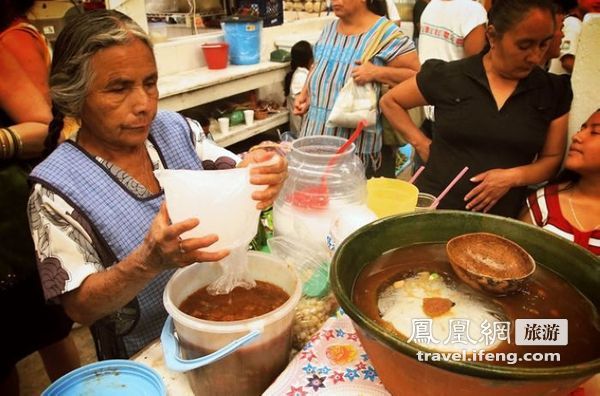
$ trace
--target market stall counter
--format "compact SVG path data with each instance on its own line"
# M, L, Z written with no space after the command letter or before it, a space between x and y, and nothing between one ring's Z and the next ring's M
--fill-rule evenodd
M312 395L325 391L348 395L361 394L372 396L385 396L390 395L380 381L360 343L349 318L340 311L337 315L328 319L301 351L294 356L290 363L277 379L262 395L266 396L295 395L295 394ZM157 340L134 357L134 361L147 365L159 373L166 387L168 395L189 396L194 395L185 374L169 370L165 365L162 344Z
M293 358L290 363L273 384L264 392L262 396L301 395L353 395L386 396L390 395L381 382L361 344L357 337L356 332L349 317L340 311L335 316L328 319L305 346ZM134 357L135 361L149 366L159 373L167 389L167 395L194 396L185 374L172 371L165 367L161 342L157 340ZM597 375L572 394L574 396L600 396L600 375Z

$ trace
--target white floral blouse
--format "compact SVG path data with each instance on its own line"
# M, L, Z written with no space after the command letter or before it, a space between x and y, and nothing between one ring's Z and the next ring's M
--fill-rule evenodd
M94 234L85 217L58 195L39 184L34 184L28 207L29 219L43 288L46 299L52 299L62 294L78 288L87 276L106 269L103 265L109 257L109 252L102 251L101 244L96 243ZM188 119L195 138L196 151L202 160L211 162L223 157L231 158L237 163L240 157L219 146L206 136L196 121ZM146 188L117 166L97 156L97 161L104 166L135 195L141 198L152 195ZM161 161L157 151L151 142L146 140L146 148L155 170L164 169L164 165ZM76 140L77 136L75 135L70 138Z

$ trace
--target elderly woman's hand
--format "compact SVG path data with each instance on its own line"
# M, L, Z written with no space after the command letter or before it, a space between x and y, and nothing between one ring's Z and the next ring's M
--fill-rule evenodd
M170 224L168 213L165 205L163 202L157 215L154 219L143 243L143 250L148 255L144 263L152 273L158 273L169 268L183 267L196 262L207 262L218 261L227 256L230 251L224 250L216 252L210 252L202 251L201 249L208 247L218 240L218 236L214 234L207 235L200 238L194 238L182 239L181 234L196 227L199 223L199 219L190 219L174 224Z
M273 151L268 151L259 148L255 150L251 150L240 164L240 167L256 164L258 166L253 166L250 172L250 183L257 185L265 185L269 187L261 191L256 191L252 194L252 198L260 203L256 204L258 209L265 209L272 205L282 187L287 175L287 159L278 155Z
M376 80L377 70L379 68L369 61L363 64L359 61L356 61L357 66L352 69L352 76L356 84L361 85L371 82Z
M480 183L470 191L464 198L467 202L466 209L476 211L488 212L511 188L517 186L516 177L512 169L493 169L479 174L471 178L470 182Z

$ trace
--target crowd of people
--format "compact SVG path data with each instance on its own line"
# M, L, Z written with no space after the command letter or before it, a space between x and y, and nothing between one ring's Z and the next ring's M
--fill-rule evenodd
M466 165L470 168L440 203L438 208L477 211L518 218L531 189L554 179L561 168L567 144L568 117L573 96L570 81L577 39L571 32L572 18L580 22L587 12L600 12L600 5L595 1L501 0L480 3L469 0L434 0L416 2L414 23L418 28L418 49L410 41L399 39L393 41L366 65L357 63L361 53L360 39L369 39L378 22L376 10L382 9L376 0L341 0L331 2L338 19L326 27L315 45L315 60L304 89L295 99L294 114L303 116L301 135L323 134L347 137L350 129L329 127L326 123L339 91L350 78L358 85L373 81L379 87L386 85L391 88L380 100L380 121L384 116L402 140L411 144L416 152L415 162L425 164L425 172L415 181L420 190L437 196ZM381 128L378 124L375 134L365 134L357 144L357 150L367 168L367 177L375 176L382 161ZM578 223L575 216L565 216L580 231L594 234L599 225ZM425 122L417 126L407 111L422 106L425 110ZM598 215L600 207L574 204L572 213L583 213L587 209ZM551 72L556 61L565 66L566 74ZM579 146L581 132L574 138L571 148ZM415 66L413 56L417 53L421 63ZM389 53L394 49L401 52L391 59ZM570 162L576 151L569 151L567 166ZM589 153L582 161L592 161ZM353 57L343 51L352 51Z
M440 204L440 209L463 209L488 212L511 217L517 216L525 199L527 186L546 181L558 171L565 148L568 116L572 96L569 80L546 72L539 67L554 32L554 13L551 3L543 0L531 1L507 0L495 3L489 12L486 32L489 48L477 54L460 60L448 62L438 59L431 59L425 62L416 76L394 87L381 101L382 110L392 124L415 148L419 155L426 163L426 169L417 181L418 189L437 196L464 166L469 166L469 171L453 188ZM431 138L425 135L409 118L405 109L429 104L434 106L434 125Z
M52 380L79 366L79 356L69 334L73 321L90 326L99 359L128 358L157 337L166 317L161 294L174 269L196 262L218 261L230 253L204 251L219 239L217 234L191 239L180 236L198 224L198 218L172 224L163 201L165 197L153 172L160 169L202 169L205 161L222 161L235 168L268 161L268 165L251 168L251 182L265 187L252 195L261 210L272 205L288 172L285 157L273 162L276 153L252 149L243 159L211 142L196 122L171 111L158 111L157 69L150 38L131 18L115 11L92 11L70 19L55 43L51 64L46 41L23 17L34 1L0 0L4 12L0 18L0 73L12 77L0 79L0 173L2 208L0 256L2 306L15 324L2 329L4 344L0 388L1 394L16 394L19 386L14 364L28 354L39 349ZM413 145L426 170L417 180L419 190L437 196L462 167L470 169L441 202L439 208L485 212L524 220L569 239L600 255L600 110L594 111L574 136L565 159L565 170L559 173L567 145L567 126L572 97L569 76L547 72L557 60L570 73L575 57L572 38L561 26L571 26L568 18L599 10L585 0L570 8L545 0L495 0L489 10L470 0L433 0L422 2L418 46L387 18L385 0L332 0L332 9L337 18L325 27L313 50L306 41L292 48L292 69L286 80L288 107L293 110L292 127L300 136L321 135L348 137L353 128L330 126L327 122L340 89L351 79L358 85L374 83L379 105L376 124L355 142L368 176L377 175L382 161L383 116L403 140ZM430 105L424 125L415 125L407 110ZM43 328L47 330L21 343L23 328ZM378 40L384 42L367 62L361 61L363 53ZM78 120L74 133L66 133L68 120Z

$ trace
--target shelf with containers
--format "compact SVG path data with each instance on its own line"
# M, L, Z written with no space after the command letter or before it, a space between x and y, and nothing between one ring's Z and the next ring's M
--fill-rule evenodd
M159 75L158 83L159 93L159 108L182 112L200 107L204 109L220 101L229 99L249 91L256 91L256 99L266 99L280 104L284 102L283 85L286 73L289 69L289 63L269 62L270 53L278 47L276 42L284 37L291 44L310 36L316 40L324 25L335 19L332 15L315 18L296 20L279 25L262 29L259 63L250 65L228 65L226 69L211 70L207 68L202 49L202 44L226 41L222 31L212 31L197 35L172 39L155 45L154 49ZM227 146L285 125L289 120L289 113L283 109L276 113L271 113L267 119L262 121L258 120L252 125L231 126L229 134L221 135L211 128L215 139L221 146ZM209 112L197 110L205 117Z
M221 146L226 147L242 141L259 134L276 128L288 122L289 118L289 112L283 109L278 112L270 115L266 118L261 120L254 120L253 124L249 126L244 124L230 127L229 133L225 134L218 132L212 132L212 135L215 142Z
M229 65L226 69L210 70L206 67L189 70L159 77L158 86L160 94L159 99L159 108L168 110L179 111L210 103L239 94L243 92L262 88L274 84L283 82L288 69L288 63L265 62L252 65ZM232 126L228 134L214 133L215 142L222 146L227 146L285 124L289 121L288 111L282 110L262 120L257 120L251 125Z

